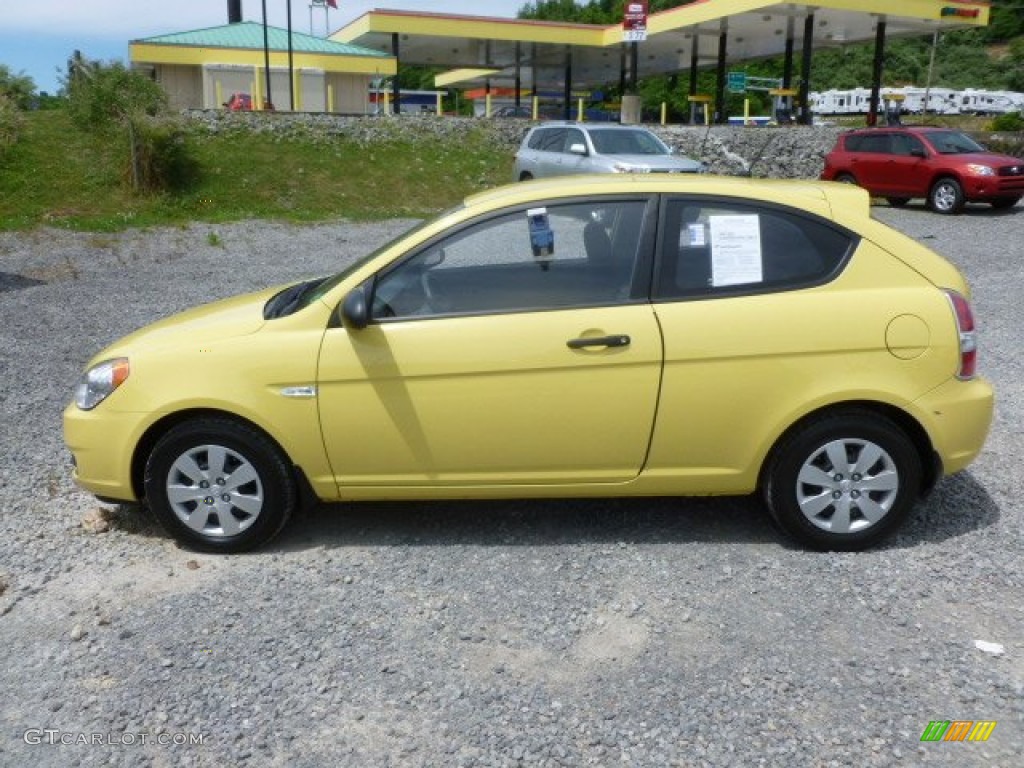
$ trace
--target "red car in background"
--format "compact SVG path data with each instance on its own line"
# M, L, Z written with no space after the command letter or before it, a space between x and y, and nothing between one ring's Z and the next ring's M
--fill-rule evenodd
M251 95L247 93L232 93L228 101L224 103L224 107L230 111L251 111L253 107Z
M835 147L826 157L822 179L854 183L868 190L871 195L886 198L892 206L904 206L911 198L924 198L931 209L939 213L949 214L959 212L967 202L986 202L997 208L1011 208L1024 196L1024 160L991 152L960 131L935 127L895 126L855 130L840 135Z

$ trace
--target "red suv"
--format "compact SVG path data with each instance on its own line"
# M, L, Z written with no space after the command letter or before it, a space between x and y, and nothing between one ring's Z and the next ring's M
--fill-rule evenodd
M835 147L826 157L822 179L859 184L874 196L885 197L892 206L902 206L912 198L925 198L931 210L946 214L959 212L966 202L986 202L997 208L1012 208L1024 195L1024 160L990 152L962 132L936 127L890 127L855 130L840 135Z

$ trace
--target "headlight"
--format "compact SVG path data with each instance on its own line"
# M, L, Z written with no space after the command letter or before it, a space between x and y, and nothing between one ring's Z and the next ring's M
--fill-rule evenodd
M81 410L90 410L94 408L112 393L128 378L130 369L128 358L117 358L102 362L85 372L75 387L74 401Z
M966 167L967 171L973 174L983 176L991 176L995 175L995 170L987 165L977 164L968 164Z

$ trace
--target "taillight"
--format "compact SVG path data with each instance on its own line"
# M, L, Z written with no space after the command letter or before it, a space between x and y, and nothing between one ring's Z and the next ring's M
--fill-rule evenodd
M976 359L977 355L976 332L974 317L968 300L956 291L946 289L945 292L953 310L956 321L959 339L960 361L957 377L964 380L973 379L976 374Z

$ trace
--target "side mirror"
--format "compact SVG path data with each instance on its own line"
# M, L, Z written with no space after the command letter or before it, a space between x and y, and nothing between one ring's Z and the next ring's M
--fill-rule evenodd
M569 146L569 153L578 155L585 156L588 154L585 144L580 143L575 143Z
M341 319L345 328L353 330L363 330L369 323L369 310L367 304L367 291L365 285L361 285L350 292L344 299L340 309Z
M927 156L925 150L920 147L914 147L910 149L910 155L915 157L924 158Z

